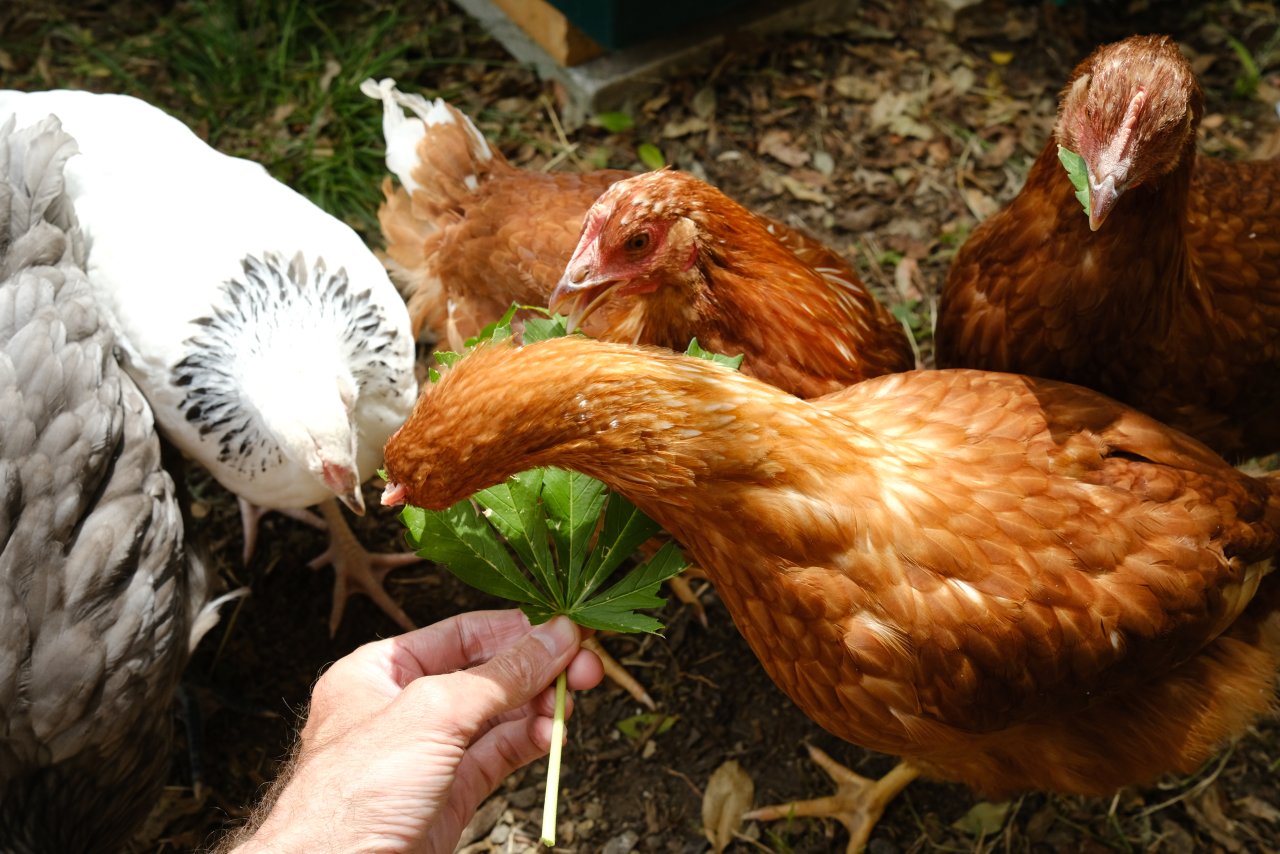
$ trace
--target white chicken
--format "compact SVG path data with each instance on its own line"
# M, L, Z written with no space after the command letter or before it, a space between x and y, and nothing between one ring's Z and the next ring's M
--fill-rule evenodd
M163 434L242 500L247 559L254 545L259 508L298 511L318 503L329 532L331 546L311 566L334 565L336 576L330 630L335 632L350 592L364 592L405 629L414 624L381 586L388 570L417 559L411 555L371 555L354 539L335 498L359 515L365 511L360 485L379 465L384 442L408 415L416 394L413 341L406 309L379 262L352 229L270 176L261 165L216 152L174 117L134 97L60 90L28 93L0 90L0 119L11 113L28 123L54 114L77 140L81 153L67 163L67 187L88 242L88 274L114 324L125 366L151 404Z
M146 401L112 356L113 339L84 274L82 241L63 187L62 167L76 146L53 118L17 132L12 119L0 123L0 850L8 852L79 852L117 850L154 804L169 768L173 696L190 648L216 619L216 602L204 614L209 580L202 563L183 553L183 524L172 481L161 467L159 442Z

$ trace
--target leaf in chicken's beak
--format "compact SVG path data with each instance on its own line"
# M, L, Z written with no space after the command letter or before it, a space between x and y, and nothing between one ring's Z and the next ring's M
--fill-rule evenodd
M1076 191L1076 197L1083 207L1086 214L1091 214L1090 196L1087 164L1082 156L1062 146L1058 146L1058 157Z
M694 336L685 352L686 355L711 361L717 364L723 365L733 370L738 370L746 354L741 353L735 356L730 356L709 351L700 345L696 337Z

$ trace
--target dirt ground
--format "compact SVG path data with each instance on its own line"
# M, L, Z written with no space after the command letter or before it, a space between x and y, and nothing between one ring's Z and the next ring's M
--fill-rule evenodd
M924 364L930 363L932 313L949 258L975 223L1013 196L1052 125L1058 89L1075 63L1096 44L1138 32L1171 32L1189 49L1207 91L1202 150L1225 158L1271 156L1280 150L1280 80L1267 73L1280 18L1273 3L1115 4L985 2L949 16L930 3L867 0L849 21L791 35L734 40L710 54L702 68L680 76L628 108L636 126L619 134L589 125L561 140L550 119L556 95L449 5L424 2L420 25L437 27L469 64L428 65L401 87L447 91L514 160L534 168L640 167L635 146L655 143L670 163L705 177L756 210L810 230L854 259L866 281L914 328ZM701 798L713 770L732 758L754 779L756 804L827 793L828 780L806 757L804 743L816 744L863 774L879 775L894 761L838 741L812 724L767 680L712 590L706 589L707 629L669 603L666 638L610 638L605 645L631 666L674 725L660 734L629 738L617 724L645 710L611 686L581 696L565 756L559 851L704 851ZM335 639L326 635L332 576L304 566L324 546L316 533L282 517L266 521L260 551L248 568L238 566L240 538L234 503L218 486L194 476L198 536L205 537L229 582L251 585L252 595L206 639L189 669L188 694L204 713L197 743L202 787L197 795L184 738L178 738L170 789L132 850L159 852L207 847L275 775L313 681L328 662L396 627L364 599L354 600ZM926 851L1262 851L1280 849L1280 728L1264 723L1195 776L1098 800L1028 795L1006 804L986 804L960 785L916 782L890 807L870 842L873 854ZM465 841L468 851L523 851L536 845L545 763L537 763L505 782ZM420 624L495 603L426 564L395 573L388 588ZM843 851L846 832L834 822L800 821L746 825L734 851ZM356 524L365 544L396 548L400 523L376 511ZM1253 75L1232 48L1228 34L1250 50L1261 71Z

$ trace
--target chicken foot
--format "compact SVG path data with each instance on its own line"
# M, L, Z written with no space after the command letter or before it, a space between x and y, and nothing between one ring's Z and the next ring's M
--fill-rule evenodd
M336 500L330 499L318 505L329 531L329 545L326 551L309 562L308 566L314 570L331 564L335 571L333 602L329 626L331 638L335 634L343 615L347 599L358 591L368 596L405 631L413 631L417 626L383 588L385 577L392 570L418 562L422 559L411 553L376 554L366 551L351 531Z
M820 766L837 785L836 793L830 796L763 807L745 813L743 819L766 821L797 817L819 817L834 818L846 827L850 836L846 854L856 854L864 849L875 826L889 802L921 773L903 760L888 773L876 781L859 775L837 762L818 747L807 745L811 759Z
M595 636L586 638L580 646L593 652L601 662L604 674L632 696L639 703L651 711L657 710L656 704L641 683L631 675L629 671L604 648Z
M255 550L261 518L268 512L277 512L321 530L326 530L328 526L325 520L305 509L283 508L266 508L255 505L241 497L238 501L243 530L243 563L247 566Z

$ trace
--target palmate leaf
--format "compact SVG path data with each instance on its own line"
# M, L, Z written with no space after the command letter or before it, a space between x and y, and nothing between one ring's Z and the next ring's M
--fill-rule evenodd
M428 511L408 505L400 514L408 529L408 540L419 556L445 566L464 582L493 595L524 604L545 603L546 597L534 588L518 568L503 545L496 539L490 526L467 499L441 511Z
M603 524L595 546L580 577L580 587L570 587L571 601L577 603L591 596L595 591L637 548L660 530L658 525L627 500L616 494L608 494Z
M508 542L545 592L557 607L563 607L566 601L559 597L559 586L555 581L555 567L548 541L548 530L545 516L539 504L539 496L543 481L543 470L536 469L513 476L503 483L480 492L473 497L489 511L488 521Z
M570 616L582 625L602 630L656 633L662 629L662 624L649 615L637 613L635 609L660 607L665 603L656 593L662 582L680 573L687 565L679 546L669 541L647 562L631 571L615 584L573 610Z
M1091 214L1091 207L1087 165L1082 156L1062 146L1058 146L1058 157L1076 191L1076 197L1083 207L1086 214Z
M565 591L580 589L582 571L586 563L589 542L604 504L606 488L603 483L580 473L556 468L547 468L544 473L542 499L555 543L559 569L565 576Z
M568 334L567 329L566 318L561 315L554 315L546 318L532 317L525 320L522 336L524 343L531 343L552 338L564 337Z

